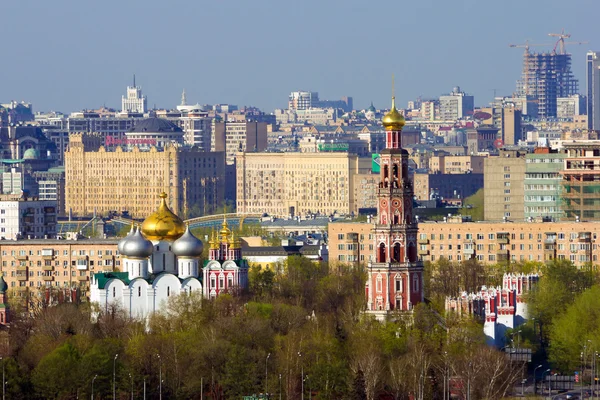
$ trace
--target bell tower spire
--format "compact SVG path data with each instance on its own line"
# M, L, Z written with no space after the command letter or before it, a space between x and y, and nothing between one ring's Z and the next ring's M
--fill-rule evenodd
M367 299L367 310L379 319L384 319L387 314L394 310L409 311L416 304L423 301L422 281L423 277L423 265L417 254L417 239L418 227L413 214L413 182L408 169L408 152L402 148L401 137L405 120L402 114L396 109L394 96L392 96L392 107L382 120L386 133L386 148L380 153L380 182L377 190L378 204L378 217L373 230L375 255L368 266ZM394 83L392 83L392 95L394 92Z

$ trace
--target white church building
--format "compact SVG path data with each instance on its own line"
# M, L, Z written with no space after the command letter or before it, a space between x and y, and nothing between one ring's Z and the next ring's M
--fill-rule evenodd
M210 260L206 262L206 267L202 268L200 261L203 250L203 243L191 233L182 220L169 209L166 203L167 193L162 193L159 209L144 221L139 229L133 227L130 233L118 243L118 250L121 255L122 272L104 272L95 274L92 278L90 300L98 304L102 311L108 311L113 303L123 308L131 318L144 319L154 312L159 311L170 297L184 293L201 292L206 297L215 297L220 292L247 288L248 284L247 274L248 270L246 261L241 259L238 243L224 221L220 234L221 240L211 240ZM202 274L209 285L203 292Z

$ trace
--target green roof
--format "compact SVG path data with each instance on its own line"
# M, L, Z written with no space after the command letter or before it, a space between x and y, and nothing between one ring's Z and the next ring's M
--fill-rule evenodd
M127 284L129 284L128 272L106 272L102 273L98 273L94 274L94 277L98 283L99 289L104 289L108 281L112 279L117 279L122 281Z

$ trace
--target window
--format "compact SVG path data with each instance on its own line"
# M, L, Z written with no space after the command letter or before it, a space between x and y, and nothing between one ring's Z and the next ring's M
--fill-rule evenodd
M402 281L400 277L397 277L395 282L396 286L396 292L402 292L403 290L402 285Z
M382 292L382 276L380 275L378 275L376 279L376 291L378 292Z
M141 297L141 286L139 286L138 289L138 297Z
M415 273L413 276L413 292L418 292L419 290L419 285L418 274Z

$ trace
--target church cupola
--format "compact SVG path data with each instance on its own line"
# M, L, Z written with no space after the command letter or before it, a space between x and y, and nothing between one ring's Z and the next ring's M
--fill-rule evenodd
M177 257L179 278L184 279L190 277L197 277L199 273L199 258L201 257L203 250L203 245L202 241L193 235L190 231L188 225L184 234L173 243L172 250Z

